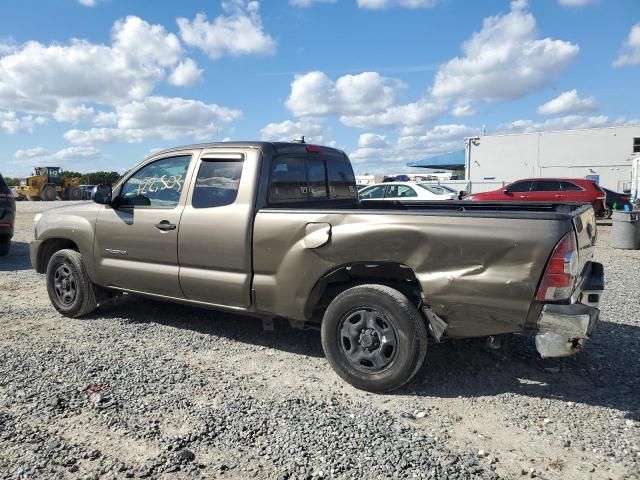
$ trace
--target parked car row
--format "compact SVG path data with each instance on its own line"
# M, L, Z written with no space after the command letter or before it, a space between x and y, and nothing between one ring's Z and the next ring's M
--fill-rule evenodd
M403 201L446 200L463 199L473 201L501 201L569 203L588 203L592 205L597 216L604 218L610 218L613 210L622 210L626 205L630 205L630 195L602 188L593 180L574 178L532 178L515 181L497 190L473 194L467 197L464 191L459 192L447 186L428 183L391 181L378 184L359 187L359 198L366 200L398 200Z

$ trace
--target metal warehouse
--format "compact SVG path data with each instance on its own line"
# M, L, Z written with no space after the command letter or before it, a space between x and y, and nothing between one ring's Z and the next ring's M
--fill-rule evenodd
M640 125L556 131L493 135L465 138L466 149L406 164L411 167L435 168L465 171L465 181L456 183L464 184L466 189L473 192L490 190L519 179L531 177L555 177L588 178L596 180L604 187L619 191L631 189L631 175L632 157L640 152Z
M630 188L631 184L631 176L632 154L640 151L640 126L625 126L517 134L495 135L467 138L465 142L465 166L466 178L472 182L504 181L508 182L527 177L559 177L590 178L598 181L602 186L619 191Z

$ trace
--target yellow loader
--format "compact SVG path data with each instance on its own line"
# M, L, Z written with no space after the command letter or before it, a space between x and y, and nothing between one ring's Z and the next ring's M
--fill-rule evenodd
M34 174L21 181L20 186L16 188L17 194L31 201L41 200L44 201L51 201L59 198L63 200L82 200L83 193L80 187L80 178L61 178L61 167L36 167Z

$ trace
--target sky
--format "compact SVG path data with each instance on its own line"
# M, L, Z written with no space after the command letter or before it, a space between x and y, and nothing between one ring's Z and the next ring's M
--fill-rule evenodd
M291 140L304 134L307 141L342 148L352 159L356 173L397 173L407 170L405 163L464 148L464 137L475 135L640 124L640 0L206 0L157 1L127 0L3 0L0 4L0 172L6 176L27 176L35 164L49 164L76 171L127 170L158 149L197 142L231 140Z

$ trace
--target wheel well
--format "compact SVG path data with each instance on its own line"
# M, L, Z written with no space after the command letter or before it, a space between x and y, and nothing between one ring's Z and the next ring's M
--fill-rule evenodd
M73 241L67 239L56 238L45 241L40 247L37 260L37 273L45 273L50 259L57 251L64 249L70 249L78 251L80 250Z
M422 300L422 289L413 269L403 264L388 262L359 262L341 266L325 274L316 284L310 294L305 307L305 317L312 322L320 321L324 312L333 299L345 290L358 285L371 284L385 285L402 292L417 308Z

